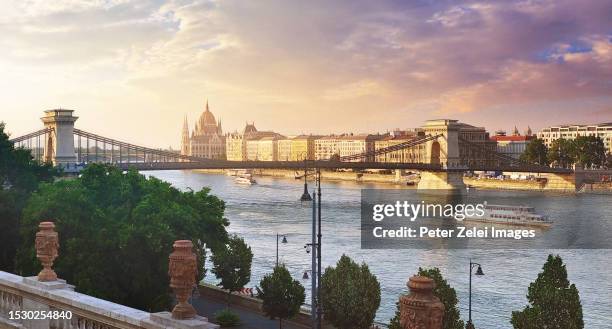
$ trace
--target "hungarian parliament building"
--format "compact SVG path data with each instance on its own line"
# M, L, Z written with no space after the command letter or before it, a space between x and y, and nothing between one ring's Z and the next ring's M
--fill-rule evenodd
M222 130L221 122L216 120L210 109L207 100L204 112L199 117L191 134L188 126L187 117L185 117L182 133L181 144L181 154L197 157L211 159L226 159L226 152L225 137Z

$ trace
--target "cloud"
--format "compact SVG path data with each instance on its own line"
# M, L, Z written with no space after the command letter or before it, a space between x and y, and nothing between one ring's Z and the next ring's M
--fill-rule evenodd
M15 1L2 3L0 23L1 68L8 79L0 83L4 91L0 106L26 111L32 117L52 103L90 109L80 124L96 124L87 116L123 122L126 115L134 120L154 113L155 119L139 131L125 125L125 139L133 133L154 145L179 138L169 122L180 128L183 113L197 116L204 98L208 97L227 128L238 128L245 119L268 123L270 128L289 134L310 127L313 132L386 130L400 122L417 127L423 120L440 115L461 118L482 117L482 124L500 127L500 108L531 108L542 120L531 127L550 125L561 101L569 116L579 119L586 107L608 101L612 92L612 3L597 1L496 1L410 2L386 1L316 2L180 0L156 1L133 0L59 1ZM158 132L153 138L148 136L150 128Z

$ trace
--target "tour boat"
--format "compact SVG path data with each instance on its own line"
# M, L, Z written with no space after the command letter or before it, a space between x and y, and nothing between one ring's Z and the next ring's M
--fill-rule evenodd
M256 181L253 179L251 174L245 174L237 176L236 177L234 180L235 183L240 184L247 185L251 185L256 184Z
M481 222L488 223L494 223L511 225L532 226L547 227L551 226L553 222L546 216L537 214L534 207L525 206L495 205L485 204L484 209L484 216L474 216L466 217L465 221Z

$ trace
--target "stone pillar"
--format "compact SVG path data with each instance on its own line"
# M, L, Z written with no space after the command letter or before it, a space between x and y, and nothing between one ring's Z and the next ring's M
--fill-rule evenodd
M57 281L57 276L52 268L53 262L57 258L59 245L58 233L54 231L55 226L53 222L46 222L40 222L39 227L40 231L36 233L35 248L36 248L37 256L43 267L41 271L38 275L38 281L44 282Z
M172 311L172 317L176 319L189 319L195 317L196 312L192 305L187 302L191 294L196 283L197 269L197 263L196 256L193 251L193 245L191 241L187 240L178 240L173 245L174 249L173 253L169 256L169 275L171 279L170 286L173 290L176 296L177 304Z
M44 157L45 161L50 162L57 166L63 166L76 163L77 159L74 146L74 122L79 118L72 115L74 110L57 109L44 111L45 116L41 118L45 127L53 130L47 136L45 143Z
M421 179L417 187L420 190L445 190L453 194L465 192L466 187L463 181L463 173L461 170L459 148L459 132L460 126L457 120L443 119L439 120L429 120L422 128L426 135L434 136L442 135L435 140L429 141L425 143L424 159L426 163L436 164L440 164L445 171L439 172L435 172L421 171Z
M219 329L218 325L208 322L207 318L198 315L192 305L187 302L196 283L197 269L197 262L196 257L193 251L193 245L191 241L187 240L176 240L173 246L174 250L169 257L169 266L170 286L176 295L177 304L171 312L162 312L150 314L150 318L143 321L143 328L150 329L165 329L169 328L182 329Z
M442 329L444 312L444 305L437 297L433 295L433 290L435 286L435 282L429 278L421 276L412 276L407 285L411 293L400 297L400 324L403 329Z
M35 245L37 257L42 264L43 268L37 277L26 277L22 279L24 283L45 291L63 289L74 290L73 286L66 284L65 280L58 279L56 274L52 268L54 260L57 258L59 245L58 233L54 230L55 226L53 222L47 221L39 223L39 232L36 233ZM50 306L37 300L24 297L22 303L22 310L27 311L34 311L47 312L51 310ZM27 319L23 321L24 328L37 329L43 329L50 328L50 319Z

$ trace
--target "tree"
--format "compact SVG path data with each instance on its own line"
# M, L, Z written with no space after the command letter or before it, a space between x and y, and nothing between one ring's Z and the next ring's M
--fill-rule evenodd
M214 252L212 256L213 266L212 271L220 281L219 286L228 291L228 308L232 292L238 291L244 287L250 280L251 276L251 269L253 254L250 247L246 244L242 238L236 235L230 236L226 245Z
M543 139L534 139L528 143L524 152L520 155L520 160L528 163L542 165L548 165L549 163L547 157L548 149L544 143Z
M299 281L293 279L287 269L283 264L275 267L273 273L266 275L260 282L260 287L257 287L258 297L263 300L262 310L271 319L279 318L279 328L282 328L282 320L290 318L298 314L300 307L305 302L305 289Z
M565 168L570 166L575 163L576 157L576 148L575 141L561 138L553 141L548 151L548 161L551 163L556 163L557 166Z
M5 125L0 122L0 270L11 272L15 271L14 264L15 257L20 241L19 230L21 219L21 214L31 193L38 187L39 183L52 181L58 173L50 164L40 164L34 160L29 150L22 148L16 148L4 131Z
M225 228L229 223L223 216L225 206L222 200L209 194L209 190L182 192L167 183L153 177L147 178L132 169L124 173L114 166L89 164L79 178L41 185L38 191L33 194L24 210L21 234L23 242L17 255L17 265L21 273L31 275L38 272L40 266L35 256L34 237L40 220L54 220L60 239L60 254L54 267L59 276L76 285L76 289L83 293L132 307L152 311L164 310L170 306L168 267L168 258L175 240L188 239L193 241L196 251L202 249L204 244L213 251L223 246L228 238ZM198 269L203 269L202 257L198 257Z
M433 279L435 283L435 287L433 291L434 295L438 297L445 307L443 322L443 329L461 329L464 327L464 323L460 318L460 313L457 306L458 300L456 292L443 277L438 267L436 268L427 269L419 268L418 275L427 277Z
M391 319L388 326L388 329L403 329L401 326L400 322L401 316L401 312L400 305L399 301L397 302L396 303L396 311L394 317L392 318Z
M348 256L343 255L340 259L335 267L328 267L322 275L321 284L321 293L322 305L326 320L339 329L369 329L373 322L378 308L380 304L380 285L375 276L369 271L368 266L364 262L361 266L352 261Z
M455 289L451 287L441 274L439 268L435 268L427 269L419 268L418 275L427 277L433 279L435 283L435 287L433 291L434 295L439 298L444 305L445 309L443 321L443 329L464 329L464 323L460 318L460 313L457 306L458 300ZM395 316L390 323L389 329L402 329L399 325L399 304L397 304L397 310Z
M603 141L600 137L592 136L580 136L575 139L574 143L575 151L575 159L576 163L584 167L601 166L605 164L606 160L606 153L605 146Z
M512 313L511 323L515 329L580 329L584 328L582 309L578 291L574 284L570 285L567 275L567 271L560 256L549 255L547 261L543 267L543 271L539 273L537 279L530 284L528 291L527 298L530 304L521 311L516 311Z

